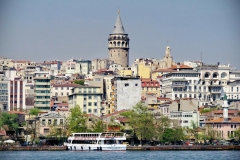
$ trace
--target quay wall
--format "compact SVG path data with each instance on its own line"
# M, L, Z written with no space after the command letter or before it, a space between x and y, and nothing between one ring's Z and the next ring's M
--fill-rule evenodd
M146 150L154 150L152 151L157 150L155 151L160 150L240 150L240 146L225 146L217 145L213 146L209 145L195 145L191 146L185 145L168 145L164 146L129 146L128 145L127 150L137 151L138 149L139 151Z
M61 151L66 150L66 146L0 146L0 151Z
M218 145L214 146L202 145L195 145L191 146L183 145L167 145L165 146L127 146L127 151L141 151L148 150L155 151L174 150L239 150L240 152L240 146L222 146ZM67 150L66 146L0 146L0 151L62 151Z

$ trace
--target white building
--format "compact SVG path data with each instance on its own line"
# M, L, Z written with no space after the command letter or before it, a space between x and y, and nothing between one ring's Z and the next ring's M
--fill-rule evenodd
M139 77L115 77L114 80L114 92L115 98L114 96L115 111L119 111L125 109L133 109L131 108L137 104L137 103L141 101L141 81Z
M199 90L202 89L197 86L197 85L199 81L199 75L200 75L197 71L191 70L183 70L175 72L170 72L163 75L163 76L160 80L161 90L161 94L163 97L170 98L173 100L174 100L177 98L198 98L199 96Z
M92 68L91 65L91 61L90 60L86 60L80 59L82 60L77 60L76 63L75 73L77 73L81 74L86 75L90 73Z
M193 122L196 126L199 126L199 112L197 111L171 111L170 113L170 117L168 118L173 119L177 119L179 123L178 126L182 127L186 127L190 128L194 127L192 125Z
M53 84L51 87L51 97L55 96L58 97L69 97L67 96L71 94L71 89L73 89L75 87L81 86L77 84Z

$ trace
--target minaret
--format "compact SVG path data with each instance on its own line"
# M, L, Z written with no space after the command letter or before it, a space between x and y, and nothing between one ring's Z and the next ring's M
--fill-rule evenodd
M120 10L118 10L118 14L116 22L114 28L113 32L110 35L108 39L109 58L109 60L111 60L118 64L122 65L124 67L128 67L129 63L129 43L130 39L128 38L128 34L126 34L120 17Z
M222 107L223 109L223 115L224 121L228 121L228 105L229 107L228 103L226 93L224 96L224 103Z
M165 67L166 68L170 68L172 66L173 60L172 56L171 55L171 50L169 46L167 46L166 49L164 58L165 64L164 68Z

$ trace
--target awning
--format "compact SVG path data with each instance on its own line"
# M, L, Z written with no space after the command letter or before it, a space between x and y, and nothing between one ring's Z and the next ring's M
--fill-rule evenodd
M5 140L4 143L15 143L15 141L13 140Z

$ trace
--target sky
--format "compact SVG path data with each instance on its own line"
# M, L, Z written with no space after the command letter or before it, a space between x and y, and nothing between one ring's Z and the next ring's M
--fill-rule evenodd
M230 63L235 68L240 69L240 1L236 0L135 0L0 0L0 56L17 60L29 60L37 62L56 60L61 60L65 61L74 58L81 58L91 60L98 58L108 58L108 36L112 33L119 9L121 18L126 32L130 39L130 65L137 58L151 58L162 59L165 53L166 46L170 46L172 55L175 62L181 62L185 60L201 60L202 54L202 61L208 64L217 64L217 62L224 64Z

